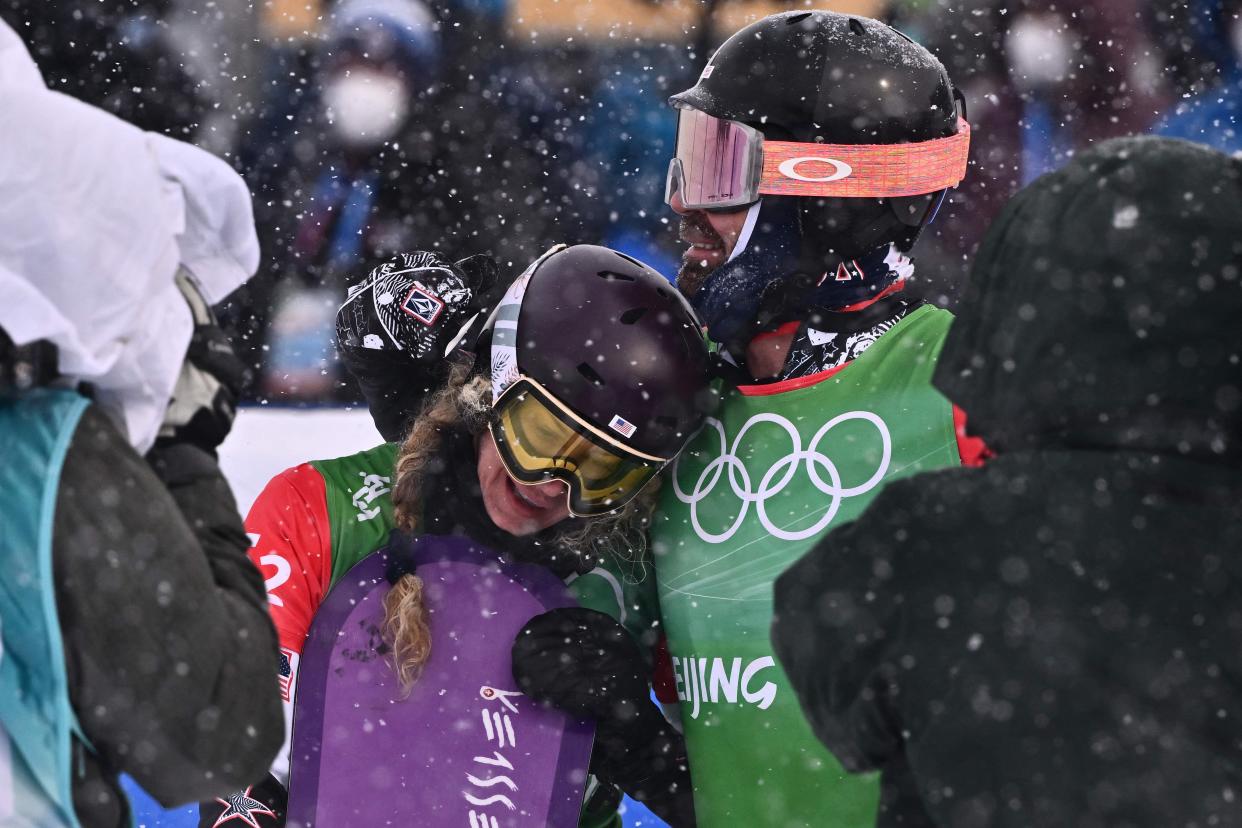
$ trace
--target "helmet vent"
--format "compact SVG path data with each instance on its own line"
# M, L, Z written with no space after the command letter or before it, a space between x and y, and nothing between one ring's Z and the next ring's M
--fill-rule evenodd
M642 263L631 257L619 251L612 251L618 256L636 267L642 268L646 267Z
M582 362L577 367L578 372L587 380L598 387L602 387L606 384L604 380L588 363Z
M646 312L648 308L642 307L635 307L623 312L619 317L622 324L631 325L637 322Z
M849 20L849 27L853 34L860 36L864 36L866 33L866 29L863 23L856 18L851 17Z
M609 281L627 281L631 282L636 281L635 277L631 275L609 270L599 270L596 275Z
M793 25L799 23L807 18L811 16L811 12L805 12L800 14L796 14L786 19L786 25Z

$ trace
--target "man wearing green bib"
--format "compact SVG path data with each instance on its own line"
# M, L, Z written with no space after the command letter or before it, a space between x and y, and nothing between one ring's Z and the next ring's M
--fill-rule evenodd
M679 119L676 155L670 162L667 195L688 244L678 282L737 371L736 386L673 467L652 531L659 602L686 739L699 825L873 826L884 803L877 776L849 776L813 735L769 643L773 580L832 528L854 519L890 480L975 459L979 449L958 436L954 408L929 382L952 316L912 295L912 263L905 255L965 171L970 129L941 62L901 33L875 20L813 10L772 15L736 33L714 54L695 86L671 98Z

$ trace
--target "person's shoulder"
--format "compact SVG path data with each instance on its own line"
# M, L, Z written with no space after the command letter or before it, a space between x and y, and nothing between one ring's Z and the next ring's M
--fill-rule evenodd
M959 578L959 544L979 518L971 501L979 490L981 470L957 467L925 473L889 483L859 517L831 531L779 578L776 587L780 600L788 606L804 606L826 593L866 595L871 603L900 594L905 601L947 579Z
M925 361L930 357L933 361L938 354L954 321L953 313L934 305L924 302L913 308L879 336L863 355L872 361L895 355L902 355Z
M355 469L364 469L390 470L395 462L398 448L397 444L385 442L376 446L346 455L307 461L306 465L313 467L322 471L342 469L351 471Z
M908 321L930 327L948 329L956 318L951 311L929 302L924 302L905 316Z
M982 519L979 509L988 484L983 469L953 467L923 473L887 484L859 517L829 533L816 547L818 567L844 574L850 572L870 583L917 582L931 574L957 570L961 546Z
M398 446L393 443L382 443L376 446L347 455L310 461L305 465L315 470L322 479L327 489L353 493L360 485L386 489L393 479Z
M97 404L92 402L83 406L75 426L68 450L72 455L100 457L117 463L121 457L127 460L141 460L140 456L132 447L113 419Z
M249 531L257 531L254 527L271 522L284 523L292 514L318 516L324 512L326 501L326 487L323 475L308 461L286 469L273 476L266 484L249 508L245 522Z
M1010 529L1004 515L1013 513L1015 492L1029 485L1029 470L1022 464L1009 464L993 460L980 467L959 466L921 473L886 485L858 519L828 536L828 541L842 557L854 561L883 561L887 579L908 591L941 590L954 584L975 582L979 575L995 565L993 550L1009 540Z
M396 458L397 444L385 442L373 447L350 454L331 458L309 460L281 471L268 482L261 497L272 498L295 491L305 497L321 499L327 490L343 486L352 490L354 483L368 477L391 478Z
M321 499L326 490L350 484L368 476L390 477L396 459L397 445L392 443L382 443L376 446L347 455L329 458L308 460L283 470L274 476L265 487L263 495L269 498L282 496L293 490L305 497Z
M857 531L868 533L877 529L886 529L895 532L917 526L926 531L955 530L962 521L970 519L980 493L989 486L985 469L959 466L929 471L888 483L857 520L851 526Z
M300 491L317 486L321 489L323 484L321 474L311 461L307 461L283 470L272 477L265 488L263 493L276 492L291 489Z

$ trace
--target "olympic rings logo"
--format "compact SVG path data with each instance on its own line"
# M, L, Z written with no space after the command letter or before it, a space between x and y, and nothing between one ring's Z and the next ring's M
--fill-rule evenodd
M680 456L675 464L672 476L674 491L680 501L690 506L691 520L698 537L713 544L726 542L736 534L753 503L761 525L771 536L788 541L803 540L819 533L832 523L845 499L865 494L878 486L890 467L892 452L892 439L885 421L873 412L854 411L841 414L824 423L803 450L799 432L789 420L778 414L766 413L754 415L743 426L734 439L732 447L726 448L726 436L722 424L714 418L707 418L704 428L715 429L719 442L719 454L701 472L691 492L685 492L679 482ZM882 446L880 462L872 475L860 485L845 486L835 462L817 449L827 434L841 424L855 420L870 423L878 433ZM826 511L810 526L794 531L775 525L765 510L768 500L783 491L792 481L803 463L814 487L829 498ZM793 451L775 463L764 472L757 489L753 489L751 476L738 456L740 447L749 430L760 423L773 423L785 431L793 445ZM705 530L700 521L698 505L715 490L727 468L729 486L743 504L732 524L723 532L715 533Z

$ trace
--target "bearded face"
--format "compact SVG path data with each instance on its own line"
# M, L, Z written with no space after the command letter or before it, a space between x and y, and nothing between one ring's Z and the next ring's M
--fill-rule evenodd
M691 210L686 208L678 195L674 194L670 202L672 209L680 216L679 239L688 245L682 257L677 283L682 293L688 297L693 296L712 272L727 261L735 248L744 226L749 207L745 206L729 211L719 211Z

